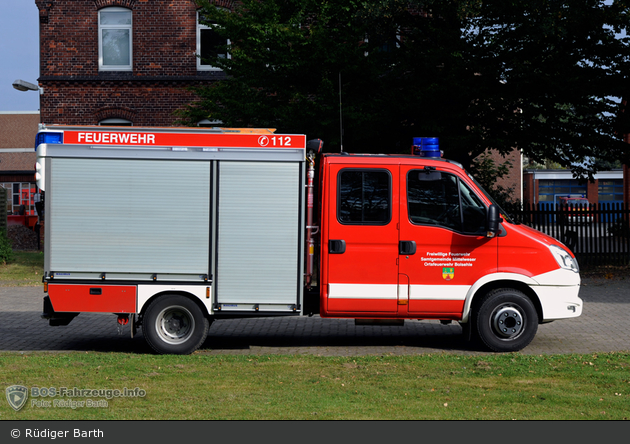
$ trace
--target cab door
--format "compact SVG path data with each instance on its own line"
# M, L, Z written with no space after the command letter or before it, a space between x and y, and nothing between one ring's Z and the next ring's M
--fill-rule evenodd
M409 281L407 313L425 318L461 319L464 303L468 291L474 283L487 274L496 272L498 261L497 238L486 238L487 205L474 191L474 187L454 172L442 171L432 167L408 166L402 165L400 172L401 187L400 226L400 273Z
M398 213L399 190L398 165L374 166L348 163L344 164L330 164L327 176L328 193L327 236L322 237L328 286L324 314L358 317L396 314L397 308L398 286Z

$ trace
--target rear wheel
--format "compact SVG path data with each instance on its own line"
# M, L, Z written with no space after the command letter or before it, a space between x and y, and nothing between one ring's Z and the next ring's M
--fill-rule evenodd
M533 340L538 328L538 315L532 302L525 294L517 290L508 288L494 290L487 294L477 312L475 318L475 327L478 337L490 350L498 352L507 352L518 351L524 348Z
M200 307L193 300L181 295L165 295L158 298L151 303L144 314L142 326L143 333L148 344L157 352L163 354L190 354L201 346L206 339L209 326L209 322Z

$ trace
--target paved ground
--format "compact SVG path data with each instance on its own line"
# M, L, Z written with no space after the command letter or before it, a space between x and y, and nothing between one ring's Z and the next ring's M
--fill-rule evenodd
M443 325L433 321L406 321L403 327L355 326L352 320L323 319L315 317L222 320L212 323L208 338L200 352L208 354L309 354L327 356L350 356L376 354L404 355L442 352L465 354L483 354L487 352L472 349L463 341L459 324ZM132 340L129 325L119 334L115 316L111 314L94 314L82 313L67 326L51 327L41 317L43 292L41 287L0 287L0 351L115 351L137 353L150 353L140 331ZM580 296L585 302L583 314L579 318L554 322L540 326L536 338L522 353L527 354L546 354L630 351L630 279L584 278Z

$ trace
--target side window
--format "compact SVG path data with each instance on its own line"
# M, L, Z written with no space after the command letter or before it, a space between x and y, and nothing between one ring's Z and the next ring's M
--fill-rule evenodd
M408 211L411 222L415 224L436 225L471 234L480 234L484 232L486 227L486 207L476 194L463 182L454 175L437 171L413 170L408 173L407 180L407 189Z
M128 71L132 70L132 13L129 9L118 7L109 7L99 11L98 16L99 70Z
M217 71L221 68L212 65L212 60L219 58L231 58L225 47L230 43L229 39L221 37L213 25L204 25L199 22L199 13L197 13L197 69L201 71Z
M338 202L337 217L340 223L345 224L370 225L387 225L391 219L391 174L386 170L343 169L338 176Z
M457 179L454 175L431 170L413 170L408 173L407 180L407 195L409 216L412 223L416 224L437 225L461 231L461 217Z

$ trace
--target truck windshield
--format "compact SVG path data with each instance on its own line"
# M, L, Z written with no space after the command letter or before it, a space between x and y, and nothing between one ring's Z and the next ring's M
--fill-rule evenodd
M507 223L514 223L512 219L508 215L506 211L501 208L501 207L485 189L478 182L470 173L466 172L469 178L474 182L477 187L484 195L488 200L498 208L501 215Z

